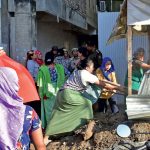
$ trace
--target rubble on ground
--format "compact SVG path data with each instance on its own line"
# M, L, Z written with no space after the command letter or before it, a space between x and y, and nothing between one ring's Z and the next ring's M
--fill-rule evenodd
M61 138L56 140L52 140L52 142L48 144L47 149L48 150L129 150L142 145L149 139L150 139L150 134L131 134L130 137L126 138L122 138L117 135L116 130L117 126L122 123L127 122L131 123L129 125L131 129L132 133L150 132L150 121L148 120L140 120L128 121L128 120L125 112L123 108L119 113L115 114L111 114L109 110L106 114L102 113L95 113L94 124L92 121L92 125L89 127L91 128L93 133L92 134L90 130L87 131L90 131L90 135L86 139L84 133L89 129L87 125L80 129L76 131L74 135L70 136L61 137Z

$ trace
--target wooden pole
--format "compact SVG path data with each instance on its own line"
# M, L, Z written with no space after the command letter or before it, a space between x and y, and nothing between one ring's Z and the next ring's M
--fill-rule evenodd
M148 27L148 41L149 45L148 54L148 62L146 63L150 64L150 27L148 25L147 29Z
M128 24L127 31L127 41L128 55L128 95L132 95L132 27L129 25Z

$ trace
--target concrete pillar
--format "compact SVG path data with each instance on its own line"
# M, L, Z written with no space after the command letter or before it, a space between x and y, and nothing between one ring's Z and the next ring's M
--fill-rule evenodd
M23 64L25 63L26 56L26 52L31 49L36 48L36 9L36 4L34 0L14 0L15 9L14 16L13 15L10 19L11 24L10 27L10 36L11 42L10 40L12 51L12 53L11 54L14 59Z
M0 38L1 47L2 45L9 56L9 19L7 5L8 7L8 1L6 0L0 0L1 7L0 11L1 13L0 17L2 18L0 19L1 25L1 29L0 33L1 31Z

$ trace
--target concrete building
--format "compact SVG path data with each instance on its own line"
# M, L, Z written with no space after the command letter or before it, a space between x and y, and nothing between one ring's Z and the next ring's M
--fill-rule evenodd
M1 30L0 37L0 42L2 46L4 46L10 56L14 59L22 63L25 61L26 53L29 49L40 49L45 54L46 51L50 50L53 45L57 45L59 47L65 47L69 49L76 47L84 41L83 37L87 37L96 34L97 24L97 11L96 0L0 0L0 12L1 16L0 23Z

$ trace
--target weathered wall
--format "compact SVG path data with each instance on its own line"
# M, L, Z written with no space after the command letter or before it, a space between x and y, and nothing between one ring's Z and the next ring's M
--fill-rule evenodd
M7 45L8 54L14 59L24 64L26 57L26 53L29 49L33 49L38 48L45 52L50 49L54 45L58 45L59 48L64 46L69 49L73 48L78 46L77 36L83 34L91 34L95 28L93 22L89 28L90 21L88 21L86 17L87 10L87 6L86 4L88 0L75 0L77 1L71 0L2 0L1 18L1 41L3 45ZM89 9L93 9L94 6L93 1L95 2L97 0L90 0L93 6ZM44 14L48 15L48 19L43 20ZM41 13L43 15L37 15ZM97 16L92 16L95 17Z
M64 20L70 23L79 27L87 30L89 23L92 27L96 28L97 27L96 4L96 0L37 0L36 2L37 7L37 11L44 11L48 13L52 14L55 16L59 17Z
M1 39L2 47L3 45L6 50L6 52L10 53L7 51L9 48L9 17L7 7L8 3L7 0L1 0L1 7L2 5L1 10Z
M36 1L36 5L37 11L41 12L39 11L41 11L49 13L62 19L79 27L82 28L86 29L87 28L87 24L86 19L83 15L80 14L82 13L78 13L78 11L81 12L80 10L80 6L79 4L75 2L73 2L73 4L70 2L72 0L67 1L69 0L38 0ZM78 1L80 0L76 0ZM74 4L75 3L75 6Z
M37 22L37 48L43 51L44 55L46 51L50 50L53 45L57 45L60 48L64 46L68 46L68 48L78 47L77 38L76 34L64 30L65 27L60 23L54 22Z
M86 8L87 10L86 16L87 14L87 20L88 24L95 28L97 28L97 13L96 4L96 0L87 0Z

